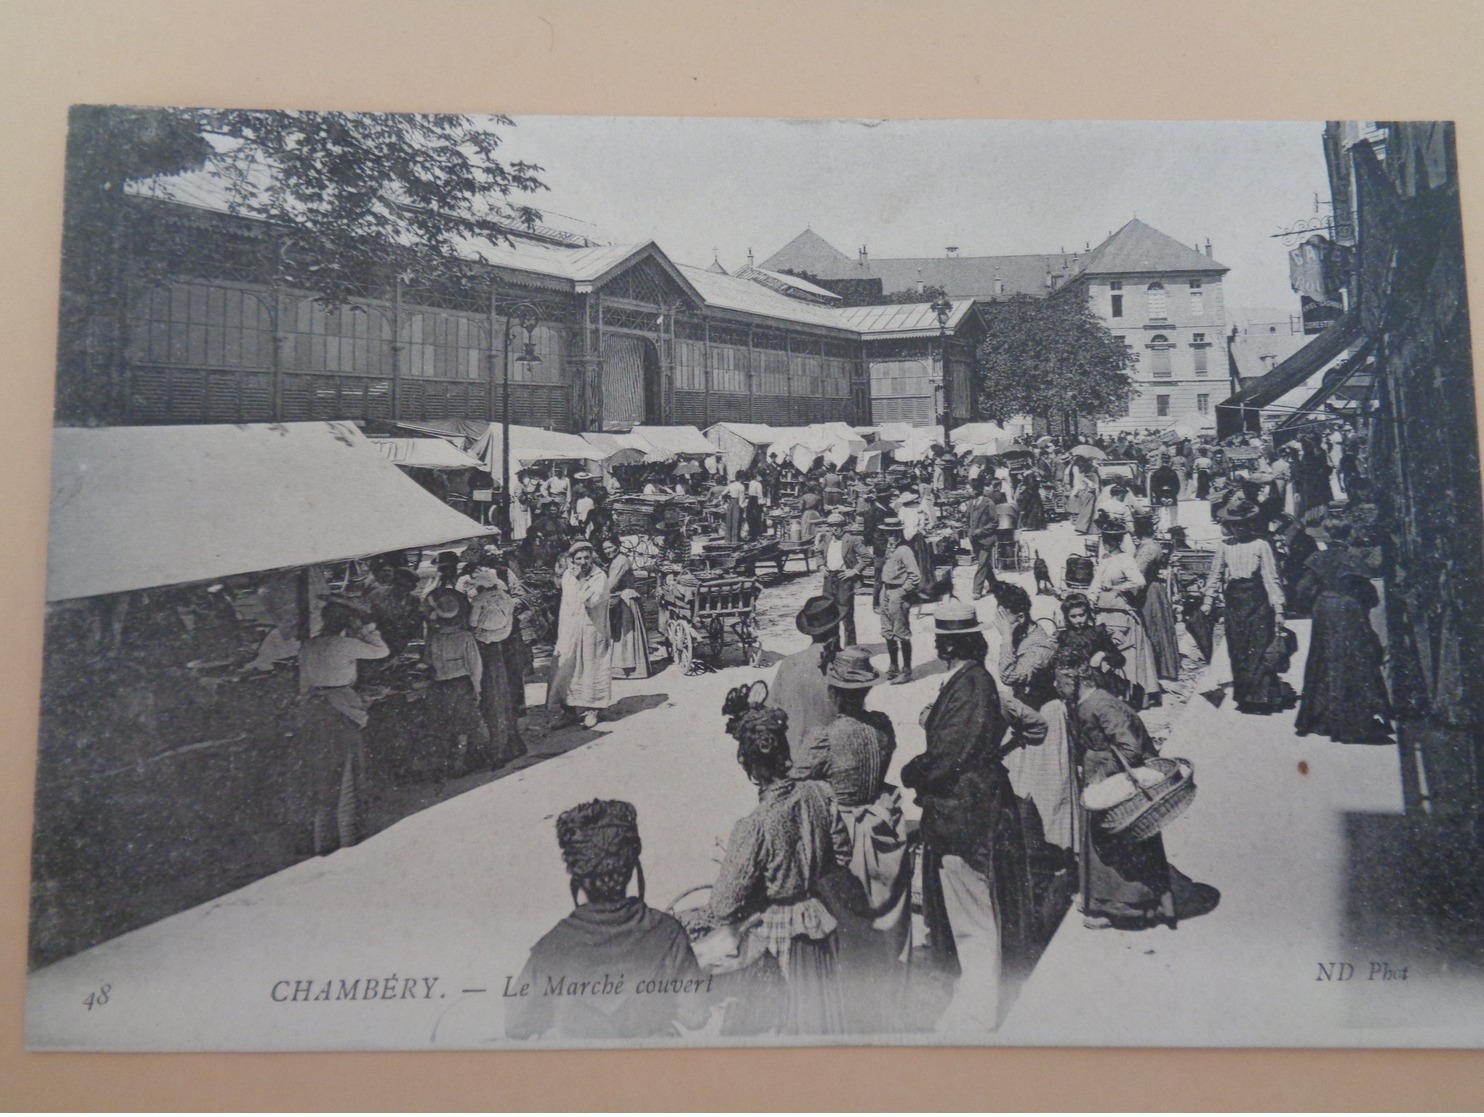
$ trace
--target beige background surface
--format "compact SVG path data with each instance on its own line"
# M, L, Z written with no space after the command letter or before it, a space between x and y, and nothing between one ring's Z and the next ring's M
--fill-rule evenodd
M678 3L329 0L92 0L0 0L0 416L1 600L7 605L0 643L0 1106L7 1108L999 1108L1480 1108L1484 1103L1484 1055L1473 1053L1278 1052L898 1049L394 1055L150 1056L25 1055L21 1047L30 807L36 723L65 108L74 102L529 113L1052 118L1456 118L1471 258L1484 251L1484 91L1479 77L1484 7L1475 0L1388 2L1087 3L825 2ZM1474 284L1474 320L1484 323L1484 284Z

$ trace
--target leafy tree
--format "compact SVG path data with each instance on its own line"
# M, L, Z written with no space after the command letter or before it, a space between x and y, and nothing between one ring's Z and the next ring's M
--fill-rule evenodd
M469 240L504 241L512 227L533 225L541 214L511 198L544 189L537 165L499 159L500 130L514 124L506 117L77 106L71 111L67 149L58 394L58 415L87 418L118 412L119 399L103 400L99 378L111 378L122 366L122 323L127 277L165 279L185 252L198 261L220 246L208 231L188 220L163 221L143 213L129 188L148 179L152 196L171 199L170 175L201 170L216 184L232 214L257 220L246 240L256 239L255 249L231 248L240 256L246 250L253 276L312 292L334 304L387 284L394 273L433 283L468 281L478 267L467 259Z
M975 372L981 405L996 421L1027 414L1047 418L1070 411L1085 418L1113 418L1125 413L1134 388L1128 371L1137 360L1132 350L1114 337L1086 302L1073 293L1062 297L1042 298L1021 294L979 306L988 330L977 351Z

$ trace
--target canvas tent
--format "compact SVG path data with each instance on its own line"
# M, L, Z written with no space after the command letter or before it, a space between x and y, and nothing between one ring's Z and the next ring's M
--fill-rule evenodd
M971 453L976 456L991 456L1005 452L1016 442L1016 435L1006 428L992 422L980 422L962 425L950 431L954 453Z
M610 453L577 435L512 424L509 429L512 464L518 467L535 461L564 461L597 462L605 460ZM482 460L493 476L500 477L503 459L501 424L490 423L473 445L468 447L468 453Z
M698 428L689 425L669 426L655 426L639 425L632 428L628 436L631 443L651 455L648 460L659 462L672 460L681 456L709 456L715 453L715 448L706 439Z
M54 602L342 560L394 550L434 545L490 533L489 529L440 503L374 448L354 425L343 421L280 424L147 426L99 428L59 428L54 432L47 600Z
M831 464L838 466L865 448L865 440L849 425L839 422L777 427L762 424L723 422L714 425L705 432L705 438L720 455L731 473L752 466L759 454L779 453L780 458L791 459L803 470L820 454Z
M411 468L442 470L483 469L484 463L464 452L443 438L370 438L370 444L396 465Z

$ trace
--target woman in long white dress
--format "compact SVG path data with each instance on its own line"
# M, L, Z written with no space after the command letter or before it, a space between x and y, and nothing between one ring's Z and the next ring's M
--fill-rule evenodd
M597 723L600 712L611 704L611 669L612 647L609 620L608 574L596 564L595 550L587 540L579 540L568 550L568 565L562 576L562 590L557 639L553 654L547 700L553 729L573 724L580 715L583 725L589 729Z

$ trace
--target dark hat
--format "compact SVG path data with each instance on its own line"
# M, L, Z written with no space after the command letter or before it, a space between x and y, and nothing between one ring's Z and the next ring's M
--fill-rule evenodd
M934 631L936 635L953 635L971 632L982 632L984 628L972 603L961 601L955 598L949 598L939 605L934 614Z
M638 861L642 849L637 824L637 813L634 805L623 801L594 799L563 812L556 821L557 838L567 870L573 877L588 878L631 871Z
M842 618L838 602L830 595L817 595L808 599L797 615L796 624L800 632L810 636L822 634L838 627Z
M1258 518L1261 513L1257 505L1244 497L1239 496L1228 502L1219 514L1219 519L1226 523L1248 523Z
M861 646L851 646L838 650L824 676L828 685L844 689L863 689L872 687L880 681L881 675L872 664L869 650Z
M323 606L338 606L359 614L367 614L369 611L366 605L359 601L338 593L334 594L323 595L319 598Z

